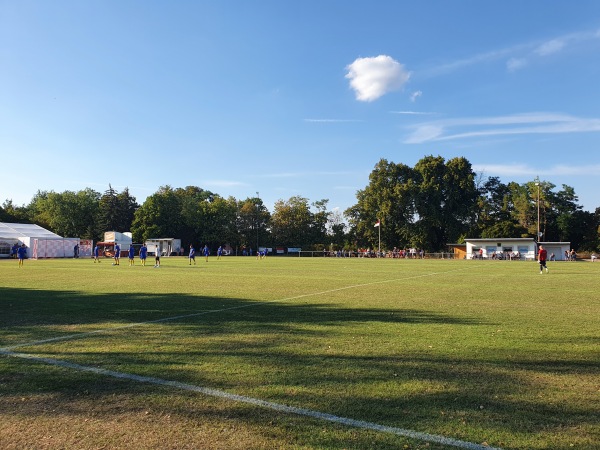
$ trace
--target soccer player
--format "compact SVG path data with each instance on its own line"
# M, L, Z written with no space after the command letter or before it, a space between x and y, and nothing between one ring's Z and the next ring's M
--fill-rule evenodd
M119 244L117 243L115 243L114 250L114 261L113 265L119 265L120 261L120 255L121 249Z
M208 257L210 252L208 246L209 245L205 245L203 251L203 253L205 257L205 261L208 262Z
M547 255L547 253L546 248L545 250L541 244L539 247L538 256L538 260L540 267L540 274L543 274L543 269L545 269L548 274L549 270L546 265Z
M145 266L145 264L147 256L147 247L144 243L140 249L139 257L140 257L142 267L143 266Z
M17 250L17 255L19 263L18 262L19 267L22 267L24 262L24 259L26 255L27 249L26 245L23 243Z
M218 261L221 257L223 252L222 246L219 246L217 252L217 259Z
M189 265L191 265L193 260L194 265L196 265L195 254L195 249L192 244L190 244L189 257Z
M155 254L155 268L159 268L160 266L160 254L161 254L159 245L157 243Z
M129 266L133 266L134 264L135 249L132 243L130 245L128 253L129 262Z
M100 263L99 254L99 248L97 244L94 248L94 263L98 262L99 263Z

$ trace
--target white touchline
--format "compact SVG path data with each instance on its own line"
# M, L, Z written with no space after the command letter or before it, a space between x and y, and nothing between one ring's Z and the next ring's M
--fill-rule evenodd
M442 444L470 450L502 450L499 448L493 447L450 438L443 436L394 427L334 415L308 409L295 407L253 398L195 385L157 378L125 373L67 362L50 358L40 357L28 354L14 352L4 349L0 349L0 354L11 357L20 358L84 372L89 372L99 375L162 386L166 386L238 402L241 402L286 413L300 415L362 429L383 432L429 442Z
M322 295L334 292L363 287L394 282L427 277L459 271L466 270L469 268L463 268L440 272L436 272L408 277L385 280L359 284L310 293L279 299L257 302L250 302L246 304L215 310L210 310L184 315L174 316L148 321L133 323L85 332L67 335L24 343L16 344L0 348L0 351L40 345L50 343L83 338L98 334L156 323L178 320L210 314L246 308L273 303L299 299L309 297Z

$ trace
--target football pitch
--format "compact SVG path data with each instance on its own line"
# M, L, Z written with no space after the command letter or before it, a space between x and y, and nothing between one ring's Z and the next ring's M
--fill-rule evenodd
M182 257L162 258L162 267L128 266L126 258L116 267L107 258L97 265L91 259L27 260L21 269L15 260L0 260L0 449L108 448L231 449L485 449L600 449L600 262L550 262L549 273L540 274L536 262L286 257L229 257L198 259L195 266Z

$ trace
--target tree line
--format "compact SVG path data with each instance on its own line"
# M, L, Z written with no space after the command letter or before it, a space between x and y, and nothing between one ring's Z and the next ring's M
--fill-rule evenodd
M134 242L142 242L150 238L169 237L180 238L185 246L190 244L214 247L227 243L235 248L280 247L300 247L306 250L376 248L380 237L383 249L415 247L431 252L447 250L446 244L463 242L465 238L536 237L539 228L540 240L548 242L567 241L578 251L597 251L600 246L600 207L593 212L584 212L572 187L564 185L559 189L551 182L537 179L520 184L514 182L502 183L498 177L485 177L474 172L469 161L462 157L446 160L440 156L425 156L414 167L381 159L370 173L368 185L356 193L357 203L343 212L329 210L327 198L312 203L301 195L277 201L270 212L258 196L239 200L193 186L182 188L162 186L140 205L126 187L121 193L110 187L103 193L87 188L77 192L38 191L29 204L18 206L7 199L0 209L0 221L35 223L62 236L101 240L105 231L132 231ZM373 226L378 220L381 224L380 230Z

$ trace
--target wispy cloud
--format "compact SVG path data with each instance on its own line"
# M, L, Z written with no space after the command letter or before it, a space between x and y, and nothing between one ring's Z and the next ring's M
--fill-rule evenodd
M339 176L344 176L355 175L357 172L347 171L317 171L313 172L285 172L271 173L260 176L266 178L302 178L317 177L330 176L334 177Z
M249 186L247 185L249 184L238 181L230 180L204 180L201 185L212 187L218 187L225 188L236 187Z
M306 122L311 123L347 123L364 122L364 120L356 119L314 119L308 118L303 120Z
M553 39L544 43L535 49L535 53L541 56L546 56L561 51L566 45L565 40L561 39Z
M593 118L589 119L554 113L532 113L528 114L519 114L504 116L481 118L462 118L424 122L410 127L414 129L404 142L411 144L416 144L434 141L444 141L486 136L537 134L546 134L592 132L600 132L600 119Z
M433 112L429 112L409 111L390 111L391 114L408 115L435 115L438 113Z
M437 76L447 74L463 68L479 64L505 60L507 70L513 72L529 65L536 59L543 58L561 52L566 51L570 48L591 40L600 39L600 30L592 30L572 33L547 39L527 42L501 49L493 50L468 57L459 59L422 70L417 73L418 76L429 77Z
M561 176L584 175L597 175L600 171L600 165L571 166L569 165L556 165L545 169L537 166L533 167L526 164L487 164L473 164L472 167L475 172L482 172L487 175L493 175L510 177L511 176L517 177L526 176Z
M355 92L356 99L360 101L371 102L390 92L400 90L410 78L410 72L405 69L403 65L389 56L385 55L380 55L376 57L358 58L346 67L348 71L345 77L350 80L350 86Z
M413 92L410 97L411 102L415 102L418 98L422 96L422 91L420 90Z

